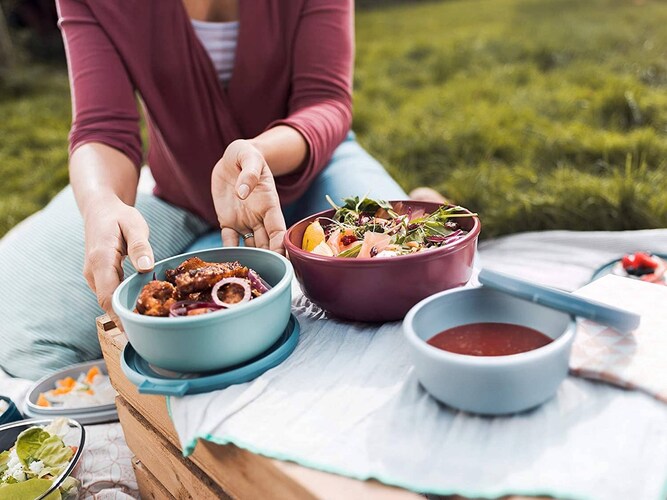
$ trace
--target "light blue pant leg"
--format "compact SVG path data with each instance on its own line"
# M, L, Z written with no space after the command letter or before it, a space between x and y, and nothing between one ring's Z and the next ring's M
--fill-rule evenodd
M347 137L335 151L329 163L323 171L314 181L305 194L297 201L284 208L284 214L288 227L299 220L312 214L331 208L326 199L327 194L337 203L340 203L343 198L351 196L367 196L384 200L403 199L407 198L405 191L396 183L378 161L369 154L356 142L354 133L350 132ZM220 233L217 229L201 237L195 241L188 251L200 250L208 248L218 247L222 245Z
M0 368L15 376L36 379L51 371L75 363L98 358L101 354L95 327L95 317L102 314L94 294L90 291L82 274L84 255L84 240L83 223L70 186L60 193L40 212L15 228L0 243L0 262L3 272L0 282ZM150 228L150 241L157 261L178 254L208 229L208 224L194 215L150 195L139 194L136 206L145 218ZM134 272L128 258L123 269L126 275Z

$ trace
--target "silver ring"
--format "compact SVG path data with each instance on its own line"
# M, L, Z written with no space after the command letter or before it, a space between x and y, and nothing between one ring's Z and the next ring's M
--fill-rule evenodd
M242 237L244 241L250 238L252 238L254 237L254 233L252 232L250 232L243 235L242 236Z

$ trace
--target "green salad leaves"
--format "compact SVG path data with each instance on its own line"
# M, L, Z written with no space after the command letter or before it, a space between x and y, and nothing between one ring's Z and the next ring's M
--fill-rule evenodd
M58 419L49 426L45 427L31 427L23 431L17 438L15 445L10 449L0 453L0 498L22 499L31 500L40 496L50 488L53 480L64 472L72 459L75 450L64 443L62 436L66 430L66 419ZM60 489L49 495L48 499L61 499L63 494L74 493L79 483L74 478L67 478Z

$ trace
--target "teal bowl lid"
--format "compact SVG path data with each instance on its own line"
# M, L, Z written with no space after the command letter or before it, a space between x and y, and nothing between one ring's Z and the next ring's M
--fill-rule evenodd
M479 282L486 286L522 299L565 312L577 317L588 319L597 323L609 326L622 333L629 333L637 329L640 323L640 315L589 299L577 296L570 293L539 285L522 280L505 274L483 269L478 276Z
M150 364L135 351L130 343L126 344L121 357L121 368L126 376L138 389L139 393L180 397L189 394L198 394L226 388L231 385L249 382L287 359L297 346L300 330L299 323L295 316L291 314L287 327L276 343L265 352L241 365L231 367L219 372L186 374L161 369Z

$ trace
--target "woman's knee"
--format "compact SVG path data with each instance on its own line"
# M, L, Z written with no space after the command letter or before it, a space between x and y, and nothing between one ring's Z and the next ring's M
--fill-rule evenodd
M0 366L11 374L27 378L38 378L46 372L85 358L91 359L99 356L99 347L96 340L94 318L99 312L95 297L90 291L82 274L83 252L83 224L70 188L65 188L46 208L12 230L10 234L0 242L0 260L3 264L4 279L0 281L0 299L3 309L0 327ZM86 319L87 315L94 320L90 323Z

